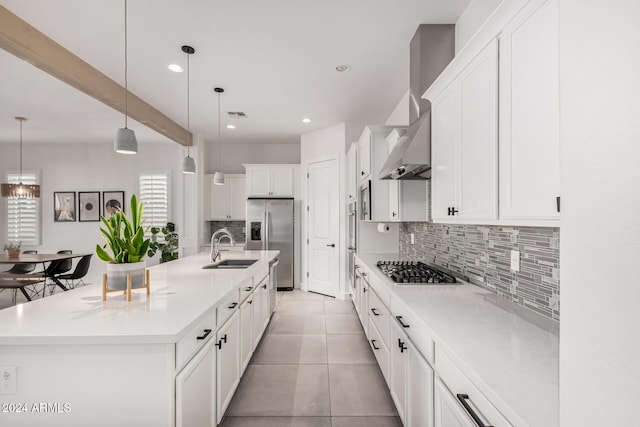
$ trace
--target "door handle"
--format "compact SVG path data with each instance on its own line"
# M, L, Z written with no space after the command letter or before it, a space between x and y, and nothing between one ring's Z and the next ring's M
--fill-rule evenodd
M328 244L325 246L330 247L335 247L335 244L331 243L333 244Z

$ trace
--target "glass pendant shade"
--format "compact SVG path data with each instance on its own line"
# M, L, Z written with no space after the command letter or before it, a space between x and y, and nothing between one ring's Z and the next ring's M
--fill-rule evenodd
M31 199L40 197L40 185L34 184L35 185L17 184L7 184L3 183L1 186L1 193L2 197L7 197L15 199Z
M222 172L218 171L214 173L213 181L214 185L224 185L225 181L224 180L224 175Z
M114 150L119 153L126 154L136 154L138 150L138 145L134 130L126 128L119 128L117 132L116 137L114 143Z
M188 156L184 157L182 164L182 173L185 174L195 174L196 170L195 162L193 158L188 155Z

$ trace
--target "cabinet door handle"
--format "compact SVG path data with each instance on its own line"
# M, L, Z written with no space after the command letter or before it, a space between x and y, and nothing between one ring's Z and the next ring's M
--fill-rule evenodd
M227 334L225 334L225 335L221 337L221 341L225 343L227 343Z
M361 171L361 175L364 176L365 174L365 172L363 171Z
M375 350L379 350L380 348L375 345L376 341L377 340L373 339L371 341L372 346L374 349Z
M395 217L397 216L397 213L396 212L392 212L392 216Z
M211 334L212 330L210 329L204 329L203 332L204 332L203 335L199 336L197 336L197 340L204 340L207 336Z
M222 347L222 341L220 340L214 345L219 349L223 348Z
M557 212L560 212L560 196L556 197L556 204Z
M407 348L404 342L399 338L398 341L398 345L401 353L403 353Z
M366 293L367 292L367 288L365 287L363 287L363 293Z
M333 247L334 249L335 245L336 244L331 243L333 244L328 244L325 246L329 247Z
M456 396L469 415L470 415L479 427L494 427L491 425L484 424L484 423L469 404L467 401L470 397L466 394L457 394Z
M229 309L233 309L238 306L238 303L236 302L234 302L230 304L227 308Z
M248 303L248 304L252 304L253 302L253 300L249 300Z
M404 328L409 328L410 326L410 325L404 322L403 317L404 316L395 316L400 325Z
M267 288L267 284L265 284L261 287L266 290Z
M377 313L376 308L371 308L370 310L373 314L375 316L379 316L379 313Z

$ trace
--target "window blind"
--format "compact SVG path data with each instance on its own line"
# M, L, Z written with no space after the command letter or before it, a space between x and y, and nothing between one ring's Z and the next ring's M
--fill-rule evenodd
M13 199L9 198L7 201L7 240L13 242L20 242L24 245L40 245L40 208L39 199ZM23 173L21 181L20 174L7 174L7 182L13 184L18 184L21 182L27 185L37 184L37 173Z
M155 173L141 173L139 180L139 200L144 206L144 211L143 218L145 227L161 227L165 226L169 219L169 177L167 172L157 172Z

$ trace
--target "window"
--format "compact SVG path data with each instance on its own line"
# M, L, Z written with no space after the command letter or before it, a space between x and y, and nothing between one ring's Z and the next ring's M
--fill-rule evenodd
M13 242L20 242L24 245L40 245L40 204L39 199L13 199L9 198L7 201L7 240ZM31 173L23 172L21 181L19 173L9 173L7 176L7 182L17 184L21 182L28 185L38 183L38 173Z
M169 220L169 172L145 172L140 174L139 181L139 200L144 206L144 211L143 218L145 227L164 227Z

